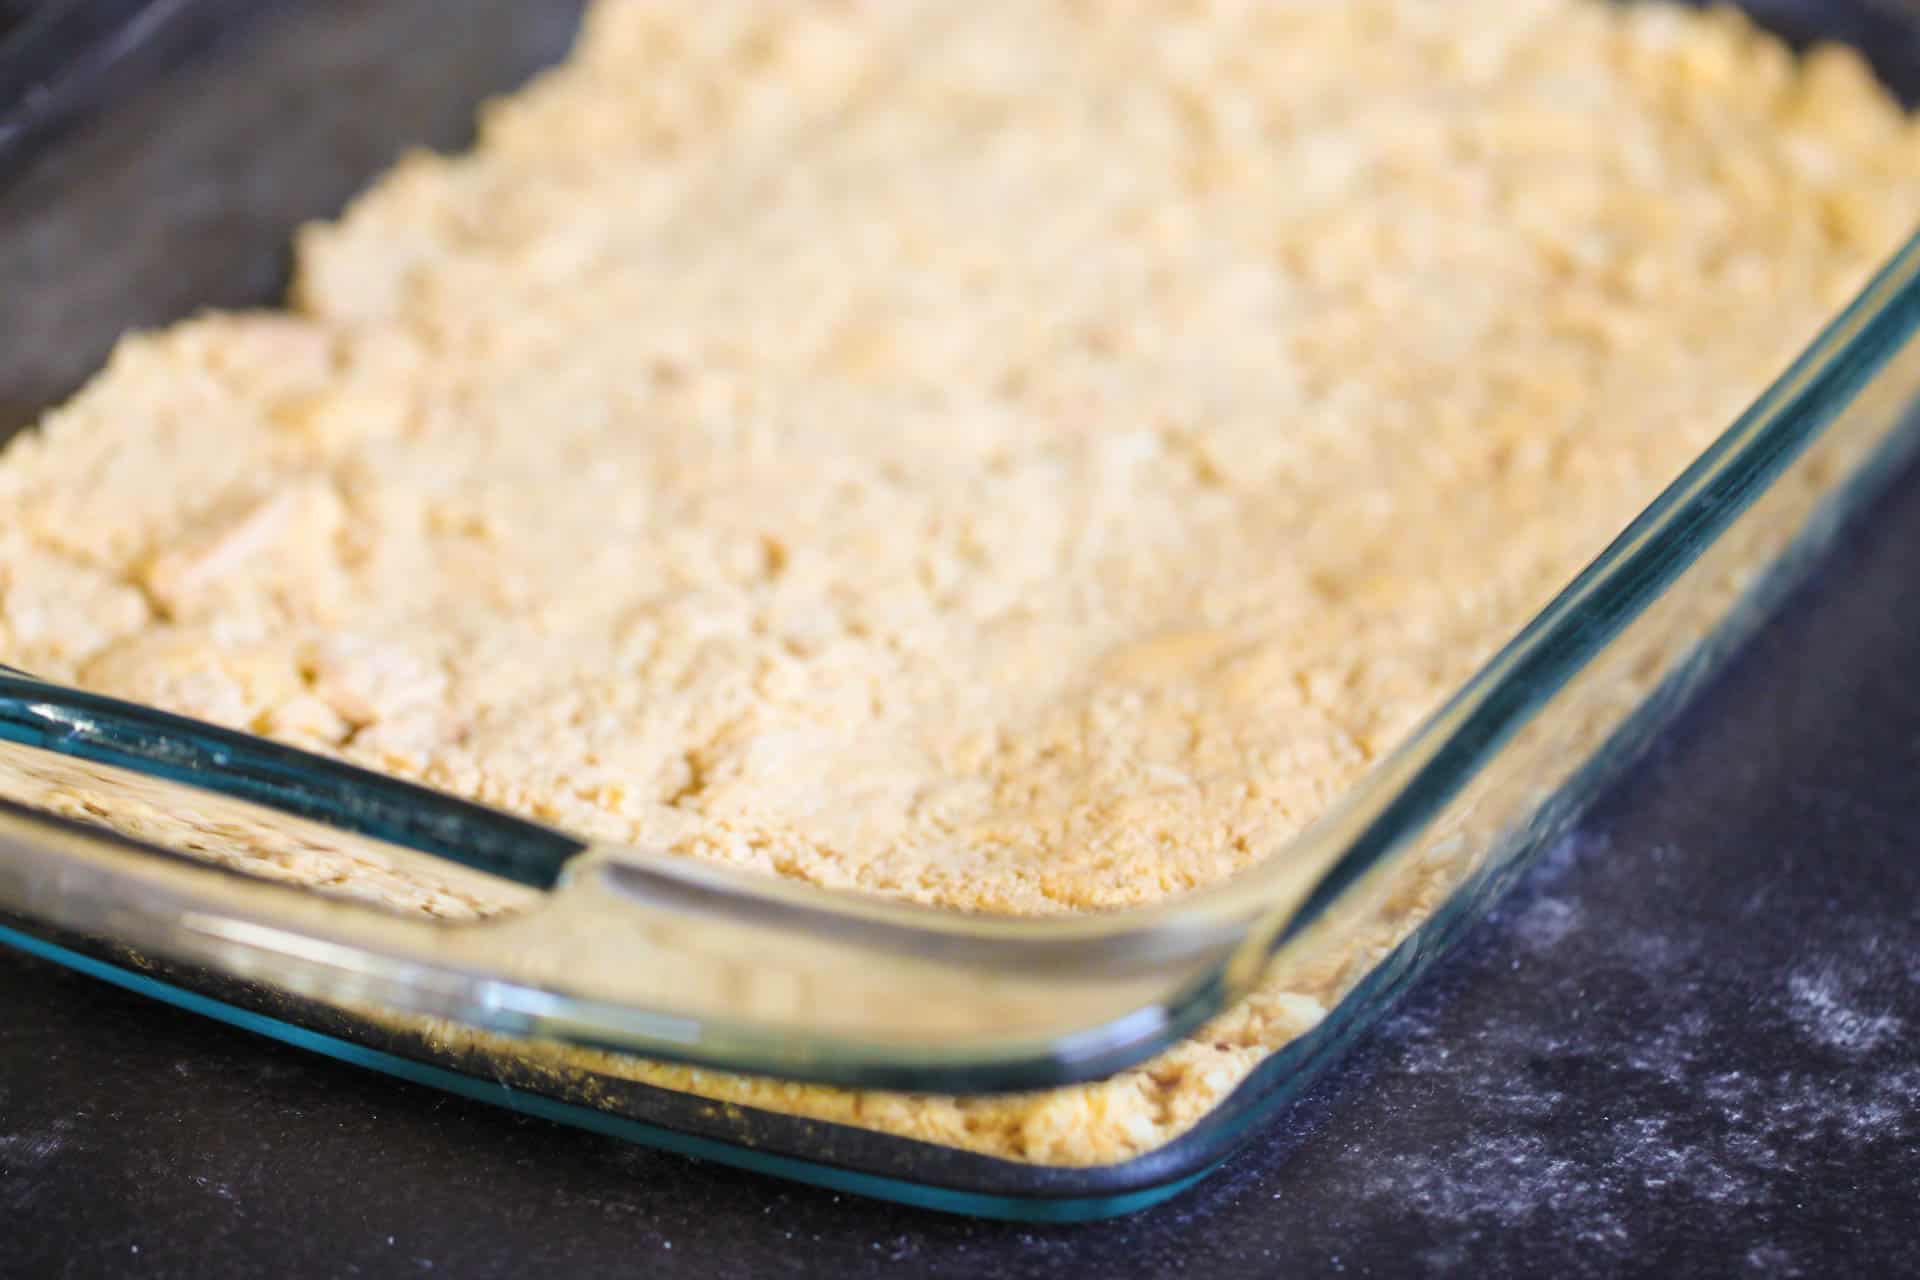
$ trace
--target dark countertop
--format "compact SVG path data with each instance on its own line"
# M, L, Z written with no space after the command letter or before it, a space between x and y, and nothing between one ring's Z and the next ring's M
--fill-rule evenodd
M1588 823L1322 1084L1217 1177L1166 1205L1114 1223L1042 1228L955 1219L776 1182L563 1129L308 1056L0 950L0 1274L177 1276L596 1273L733 1274L1201 1274L1920 1275L1913 1219L1920 1162L1920 682L1911 678L1920 621L1912 570L1920 543L1920 482L1908 480ZM525 73L565 38L557 7L479 0L453 32L433 4L341 0L349 21L297 28L309 79L281 65L237 69L218 92L166 87L122 129L71 135L61 152L0 194L0 430L92 367L114 332L203 302L269 296L291 221L350 192L406 136L456 137L473 95ZM402 81L376 70L397 46L445 65ZM68 305L49 314L35 300L54 288ZM139 235L119 235L131 206L141 207Z
M538 1267L651 1274L997 1274L1335 1273L1920 1275L1912 1212L1920 1179L1920 1026L1920 683L1909 678L1920 614L1910 572L1920 540L1920 482L1898 488L1570 843L1543 859L1513 897L1263 1140L1194 1192L1125 1220L1071 1227L1031 1227L951 1218L772 1181L533 1121L298 1053L8 952L0 955L0 1270L25 1275L411 1274L520 1275Z

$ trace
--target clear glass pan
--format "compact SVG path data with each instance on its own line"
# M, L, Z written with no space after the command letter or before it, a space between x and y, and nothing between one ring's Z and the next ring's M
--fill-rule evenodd
M1910 243L1773 386L1576 580L1318 825L1252 872L1159 908L1063 921L1010 921L901 907L580 844L559 832L284 747L0 671L0 940L304 1046L589 1127L831 1185L967 1212L1060 1219L1122 1212L1175 1192L1224 1158L1386 1006L1653 735L1720 659L1780 600L1835 528L1903 463L1916 440L1920 248ZM0 406L17 419L69 389L115 332L202 303L270 295L272 276L228 243L178 270L165 225L110 252L161 281L133 301L88 295L86 258L129 182L231 181L245 166L218 145L262 125L234 103L280 101L324 82L311 51L351 27L350 54L377 68L382 48L415 50L431 4L292 6L217 36L219 3L128 6L142 38L110 25L65 35L92 73L50 82L79 101L116 67L125 88L119 104L67 121L39 95L34 119L1 139L0 280ZM1102 1075L1145 1056L1264 981L1281 988L1358 949L1373 960L1340 980L1345 995L1325 1022L1268 1058L1224 1104L1175 1142L1118 1166L1048 1169L772 1113L740 1112L609 1076L560 1084L491 1050L455 1051L379 1012L437 1015L508 1036L574 1041L728 1068L863 1086L939 1090L1032 1088ZM429 858L525 887L525 909L484 925L431 924L230 871L13 803L65 781L159 812L190 811L253 833L384 864ZM277 246L289 220L324 212L409 136L372 90L330 108L369 152L359 166L318 161L339 140L308 124L276 141L325 180L289 178L238 239ZM425 56L449 61L438 119L461 119L475 93L556 52L570 6L476 5L461 39ZM68 314L69 342L25 341L30 310ZM19 37L0 45L0 88L19 76ZM200 165L128 163L145 146ZM418 95L434 68L415 66L399 91Z

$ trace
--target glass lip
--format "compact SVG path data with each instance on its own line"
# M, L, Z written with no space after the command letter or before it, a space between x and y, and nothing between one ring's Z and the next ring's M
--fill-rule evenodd
M1161 1158L1167 1148L1117 1165L1052 1167L1008 1161L914 1139L820 1120L809 1125L839 1131L834 1160L798 1153L783 1144L753 1144L558 1097L473 1074L276 1014L155 974L135 971L105 958L8 925L0 915L0 944L140 995L307 1052L543 1120L753 1172L940 1212L1019 1222L1080 1223L1126 1215L1163 1202L1207 1178L1229 1154L1216 1145L1185 1153L1174 1163ZM944 1157L959 1155L991 1173L958 1180L921 1168L919 1158L929 1152ZM775 1121L794 1118L760 1112Z
M453 938L486 942L486 926L406 922L201 864L126 840L42 822L44 859L95 858L122 877L97 879L118 906L147 914L149 946L185 945L151 927L177 900L163 891L188 879L202 891L199 916L231 927L213 959L235 974L279 980L308 993L332 990L513 1035L557 1038L738 1071L864 1087L969 1091L1045 1087L1111 1074L1162 1049L1248 991L1273 954L1307 942L1309 928L1359 891L1479 774L1479 767L1654 601L1827 425L1920 324L1920 236L1910 238L1757 400L1532 620L1312 826L1236 877L1166 902L1122 911L1038 920L941 911L665 858L676 891L747 904L813 928L889 936L896 956L903 931L948 954L949 975L978 982L998 947L1094 970L1135 949L1179 952L1187 967L1145 999L1135 986L1075 1021L984 1031L960 1046L738 1020L720 1011L675 1009L620 991L527 980L526 971L494 966L502 948L449 949ZM532 916L584 902L570 881L596 881L592 911L632 909L613 880L559 871L581 843L537 824L346 764L153 710L0 673L0 739L123 768L291 813L538 887L561 885ZM278 953L279 968L245 968L233 949L261 946L263 922L305 949ZM27 812L7 806L0 814L18 837ZM164 890L147 902L134 890L143 884ZM758 962L769 967L789 959L770 950ZM522 935L507 954L535 951Z

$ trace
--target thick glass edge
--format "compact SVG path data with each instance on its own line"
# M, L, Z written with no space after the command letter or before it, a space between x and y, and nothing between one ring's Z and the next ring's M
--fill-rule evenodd
M528 1116L694 1158L825 1188L952 1214L1026 1222L1085 1222L1130 1214L1162 1202L1198 1183L1213 1171L1217 1162L1135 1190L1052 1197L966 1190L932 1185L751 1148L727 1141L674 1130L432 1065L248 1010L81 953L1 924L0 943L133 993L325 1057Z
M0 943L171 1005L356 1065L549 1120L748 1170L947 1212L1020 1221L1081 1221L1116 1216L1152 1206L1204 1180L1255 1138L1278 1111L1318 1083L1362 1035L1394 1009L1402 995L1458 943L1532 860L1520 857L1495 861L1461 888L1361 980L1320 1024L1274 1053L1191 1129L1161 1147L1112 1164L1086 1166L1035 1165L830 1121L811 1121L751 1107L728 1108L728 1114L760 1116L761 1130L751 1144L722 1131L700 1132L701 1119L717 1113L670 1105L690 1096L659 1086L596 1076L593 1106L542 1093L545 1083L515 1084L496 1071L484 1074L424 1060L403 1038L377 1042L372 1025L347 1014L340 1034L330 1034L292 1014L279 1018L220 995L224 985L210 974L142 972L0 921ZM781 1124L836 1131L837 1165L801 1154L818 1146L810 1132L780 1133Z

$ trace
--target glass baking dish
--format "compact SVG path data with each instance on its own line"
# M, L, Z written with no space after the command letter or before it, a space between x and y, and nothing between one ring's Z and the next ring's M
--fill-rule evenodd
M954 1211L1042 1220L1122 1213L1177 1193L1234 1152L1389 1005L1650 740L1691 691L1787 593L1839 525L1904 465L1916 438L1920 248L1910 243L1750 409L1538 616L1285 855L1222 885L1149 910L1055 922L1009 921L897 907L604 852L531 823L290 749L0 671L0 939L128 987L326 1054L553 1119L805 1181ZM0 433L22 425L96 368L116 335L206 306L258 303L278 296L292 227L333 211L408 144L456 142L476 103L564 51L578 4L475 3L453 31L431 0L334 5L160 0L88 10L58 5L0 37L0 93L28 85L0 114ZM1032 1089L1095 1077L1141 1059L1260 984L1283 991L1306 982L1340 995L1326 1018L1270 1056L1219 1105L1172 1142L1122 1163L1082 1168L1028 1164L635 1082L599 1058L556 1060L522 1041L562 1041L781 1077L904 1090ZM159 813L192 809L253 834L399 862L426 857L525 886L527 908L501 929L420 924L226 870L13 802L68 777ZM1895 88L1913 90L1920 26L1863 3L1754 8L1790 35L1832 34L1872 51ZM794 991L831 982L839 1008ZM446 1018L483 1033L447 1035Z

